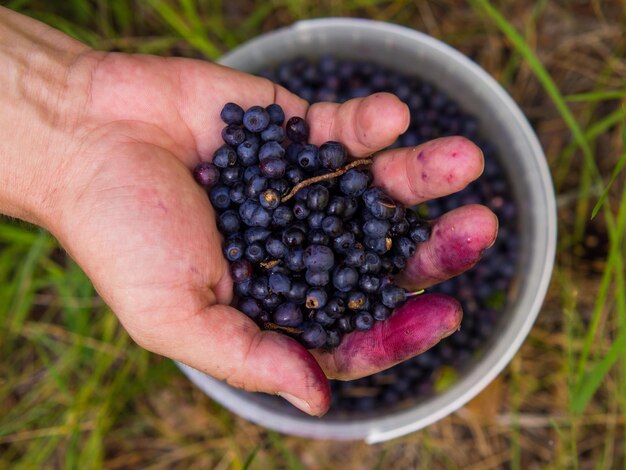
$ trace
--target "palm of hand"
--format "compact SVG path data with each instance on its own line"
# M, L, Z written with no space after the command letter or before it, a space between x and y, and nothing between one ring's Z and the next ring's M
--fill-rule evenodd
M224 103L232 100L243 105L280 103L288 116L309 114L312 123L322 123L312 130L312 140L344 140L354 155L370 153L391 143L403 129L402 115L376 136L360 134L358 125L345 125L354 122L355 106L320 105L314 108L266 81L209 64L190 61L115 55L104 58L93 71L89 101L81 131L85 136L75 157L75 186L57 236L94 282L96 288L137 342L148 349L172 357L243 388L279 393L309 413L320 414L328 408L329 392L322 368L327 375L348 378L369 374L421 352L458 327L460 308L450 299L435 295L398 310L392 322L377 326L368 333L350 336L334 354L314 353L317 360L291 339L272 332L260 332L253 322L229 306L232 296L232 285L221 249L213 212L205 193L194 183L189 170L201 159L209 159L218 144L222 125L218 113ZM485 212L477 209L476 217L485 219L492 226L475 235L474 258L444 270L426 253L413 264L413 271L432 271L431 275L413 273L407 283L423 286L468 268L495 236L495 224ZM378 165L392 183L400 161L392 154ZM429 196L405 189L396 191L398 198L412 201ZM466 170L465 184L476 176L476 170ZM403 111L394 101L398 115Z

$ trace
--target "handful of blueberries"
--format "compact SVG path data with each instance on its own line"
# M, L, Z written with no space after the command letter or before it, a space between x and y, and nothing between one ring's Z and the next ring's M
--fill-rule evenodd
M345 148L339 142L329 141L318 147L308 142L309 127L301 117L290 118L283 129L285 114L279 105L253 106L245 111L237 104L227 102L220 115L226 126L221 133L225 143L214 153L212 162L201 162L193 171L194 179L208 191L209 198L218 215L218 227L224 238L223 251L229 262L239 309L264 328L276 330L292 336L307 348L336 348L345 333L370 330L375 320L383 321L411 294L394 284L394 275L404 268L407 260L430 235L430 224L388 196L381 188L371 186L372 176L367 167L372 159L349 161Z

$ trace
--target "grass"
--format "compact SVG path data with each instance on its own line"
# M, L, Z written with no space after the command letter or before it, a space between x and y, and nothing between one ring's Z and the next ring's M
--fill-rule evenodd
M521 106L536 129L548 157L558 195L560 235L555 273L544 308L529 338L504 374L467 406L426 429L393 441L373 446L306 440L269 432L226 412L183 379L171 362L145 352L132 343L77 265L67 258L49 234L13 220L0 221L0 468L295 468L515 468L626 468L626 286L624 275L626 216L626 123L626 74L624 26L626 15L623 4L615 0L586 6L544 2L475 0L471 3L350 0L345 2L276 0L264 3L187 0L72 0L65 2L13 0L6 5L44 21L97 48L168 55L175 54L213 59L253 36L300 19L333 15L369 17L410 26L437 36L474 58L503 84Z

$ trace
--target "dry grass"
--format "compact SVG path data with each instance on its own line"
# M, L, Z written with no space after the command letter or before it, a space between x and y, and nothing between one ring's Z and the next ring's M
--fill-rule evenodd
M572 134L532 70L486 15L459 1L416 2L398 1L304 2L277 0L262 6L246 0L227 2L179 2L200 5L200 17L213 20L207 43L190 45L167 25L157 7L166 2L97 1L76 1L54 7L45 2L15 1L11 4L57 25L61 17L67 30L102 47L196 56L199 52L223 51L248 38L302 18L333 15L364 16L403 24L440 38L469 55L501 82L523 109L539 135L550 164L558 192L560 237L556 271L543 309L527 341L505 372L474 400L459 411L424 430L381 445L326 442L277 435L245 421L220 408L186 381L169 362L150 355L133 346L97 300L78 272L69 276L54 261L53 242L45 237L37 253L32 248L39 238L29 230L17 241L3 236L0 280L22 278L24 290L46 278L65 285L67 292L50 280L51 288L34 296L23 295L24 324L3 323L0 368L0 468L74 467L137 468L243 468L251 457L250 468L305 468L309 469L364 468L420 468L445 469L626 468L624 353L605 379L584 413L578 416L570 410L574 374L572 360L580 354L607 263L609 248L605 215L589 221L590 212L602 189L592 185L588 196L584 189L585 169L581 152L566 150L572 146ZM621 1L587 2L498 2L499 11L520 31L546 67L563 96L594 91L626 89L626 4ZM592 359L604 355L620 327L619 300L626 287L617 280L599 309L600 333L593 342ZM613 125L589 141L602 176L607 179L623 151L619 126ZM620 100L570 102L570 107L584 132L620 108ZM113 26L98 21L87 12L125 8L134 14L119 13ZM34 256L33 273L5 267L7 261ZM610 193L611 208L615 214L625 180L621 175ZM95 327L68 315L89 315ZM74 278L76 286L64 284ZM104 369L95 362L105 361Z

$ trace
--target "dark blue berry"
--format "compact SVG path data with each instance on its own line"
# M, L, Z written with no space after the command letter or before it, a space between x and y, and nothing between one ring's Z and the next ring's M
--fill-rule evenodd
M366 310L369 306L369 302L367 296L362 292L356 291L352 291L349 295L347 299L347 308L355 311Z
M254 166L247 167L244 171L243 178L243 182L247 184L248 183L256 176L260 176L260 170L258 166L254 165Z
M280 227L285 227L289 225L293 221L294 217L291 209L287 206L281 205L275 209L272 215L272 221L275 226Z
M290 290L285 294L285 297L292 302L299 304L305 303L307 293L309 288L307 284L302 281L297 280L292 282Z
M326 305L328 298L326 290L322 288L316 287L309 289L306 295L305 306L310 309L322 309Z
M213 164L209 162L201 162L194 168L193 172L193 176L196 182L206 189L210 189L220 178L220 172L218 168Z
M285 156L286 160L292 165L298 165L298 156L303 147L302 143L293 142L287 146Z
M274 179L281 178L284 176L286 168L286 162L284 159L277 157L270 157L260 161L259 165L261 172L265 177Z
M259 106L252 106L244 113L242 121L245 128L252 132L259 133L266 129L270 122L270 117L267 111L263 107Z
M271 221L271 214L257 202L250 199L247 199L239 208L239 214L242 221L247 225L251 227L268 227Z
M331 237L337 237L343 233L344 233L342 220L336 216L328 216L323 219L322 224L322 230L326 233Z
M410 228L409 235L412 240L416 243L422 243L426 241L430 238L430 226L426 223L420 223Z
M316 322L321 325L325 327L332 326L335 322L335 318L330 317L326 311L325 309L323 310L316 310L314 315L313 317L315 321Z
M304 260L303 262L304 254L304 250L300 248L296 248L294 249L288 250L287 254L284 258L284 262L286 267L292 271L297 272L301 271L305 269Z
M221 111L220 116L221 120L225 123L231 125L241 125L243 118L244 114L244 110L238 105L234 103L230 102L225 105Z
M353 217L359 209L358 199L351 197L346 197L345 200L345 208L343 212L343 216L345 219ZM355 235L357 235L356 232Z
M366 247L380 255L384 254L390 250L392 246L392 242L391 238L385 237L371 237L367 236L363 239L363 243Z
M245 185L240 182L230 187L229 192L229 196L232 203L239 205L244 202L246 198L245 189Z
M241 311L249 317L255 319L261 314L262 309L257 300L252 298L248 297L239 301L238 307L240 311Z
M266 276L258 276L253 279L250 288L250 295L254 298L261 301L269 295L269 291L268 280Z
M244 253L245 247L243 240L240 236L234 236L228 239L223 250L225 256L230 262L238 260L242 258Z
M268 181L266 177L261 175L256 175L251 178L247 183L245 189L245 193L248 198L255 199L259 197L262 193L262 192L266 190L268 186Z
M330 350L334 349L340 345L342 338L342 334L338 330L334 329L327 329L327 337L326 342L324 346L325 349Z
M333 252L329 247L322 245L311 245L305 249L303 258L304 266L309 269L320 271L328 271L333 267L335 259Z
M293 227L285 229L282 233L282 241L287 247L292 248L300 245L304 242L305 236L304 232L300 229Z
M285 119L285 115L283 110L281 106L275 103L272 103L265 108L270 118L270 122L277 125L281 126Z
M257 242L263 242L267 239L271 232L269 229L261 227L252 227L247 229L244 233L244 239L247 244L251 244Z
M301 169L297 167L289 167L286 171L285 176L288 182L295 186L296 185L305 179L304 175Z
M263 246L259 242L255 242L255 243L248 245L245 250L244 255L246 259L252 263L258 264L264 260L267 254Z
M354 325L356 330L361 331L366 331L371 329L374 323L374 319L370 313L366 312L360 312L354 316Z
M372 308L371 312L374 319L378 321L383 321L387 319L391 314L392 310L386 307L380 303L375 303Z
M314 271L308 268L305 273L305 279L307 283L311 286L318 287L322 287L327 285L330 281L330 275L328 271Z
M235 150L230 146L225 144L218 148L215 152L213 156L212 162L215 166L220 168L224 168L235 165L237 159L237 155Z
M323 220L326 216L325 212L319 211L314 211L309 214L309 215L306 220L308 225L311 229L321 229Z
M369 251L365 253L364 260L363 264L361 268L361 272L366 273L377 273L381 270L382 266L381 260L378 254L373 252Z
M346 150L341 143L333 141L328 141L320 146L319 151L319 156L320 162L323 167L334 171L342 167L346 164L347 158Z
M385 237L387 234L391 227L390 223L384 220L377 219L373 219L369 220L363 225L363 232L365 236L377 238Z
M339 267L334 270L332 278L334 287L343 292L348 292L354 288L357 284L359 280L359 276L357 272L354 268L347 266L343 267Z
M262 207L272 210L277 208L280 202L280 196L276 190L272 189L267 189L259 195L259 201Z
M306 348L311 349L315 349L323 347L326 343L327 339L327 335L326 331L320 324L313 321L310 321L305 323L302 327L302 333L299 337L301 342Z
M218 221L218 227L221 232L225 234L231 234L240 231L240 219L236 211L232 210L228 210L219 215Z
M241 298L248 296L249 294L251 283L251 281L252 280L248 279L234 285L234 291L235 295Z
M328 245L330 243L330 239L327 234L320 230L316 229L309 231L307 239L310 244Z
M329 203L330 198L330 194L328 189L322 185L316 184L316 185L310 185L307 200L307 207L312 210L317 211L323 211Z
M274 157L275 158L283 159L285 151L284 148L277 142L271 141L267 142L260 147L258 153L258 160L261 162L266 159Z
M324 309L327 314L332 318L337 319L341 317L345 311L345 302L341 298L335 297L328 301Z
M304 171L311 172L315 170L319 167L318 149L315 145L305 144L302 149L298 155L298 164Z
M267 240L265 245L265 249L268 254L272 257L276 259L280 259L284 257L287 253L287 247L278 237L274 235L270 235Z
M365 265L365 253L363 248L353 247L346 250L345 254L344 263L348 266L359 268Z
M374 275L370 274L364 274L359 278L359 282L358 284L360 289L364 292L368 294L373 294L377 292L380 286L380 278Z
M342 193L348 196L360 196L366 189L368 182L368 176L364 173L356 169L351 169L341 176L339 182L339 186Z
M268 296L261 301L264 309L268 311L273 311L284 301L283 297L274 292L270 292Z
M293 207L293 213L295 217L299 220L303 220L307 218L308 217L310 213L310 209L307 207L305 202L297 202Z
M391 284L386 286L381 289L381 300L384 306L393 309L405 302L406 298L406 292L404 289Z
M292 117L287 121L286 128L286 133L288 138L293 142L304 142L308 140L309 134L309 127L305 120L300 117Z
M285 138L285 132L283 128L279 125L275 124L270 124L261 134L262 140L266 142L272 141L277 142L282 142Z
M342 218L344 212L346 208L346 201L344 197L340 196L333 196L330 200L326 208L326 213L329 215L334 215Z
M225 186L221 185L217 185L210 189L209 198L211 203L215 209L222 210L228 208L230 204L230 199L229 188Z
M336 325L341 332L345 333L349 333L353 331L354 327L352 323L352 320L350 316L343 316L336 321Z
M286 294L290 291L291 287L291 281L289 276L285 274L281 273L271 273L269 276L269 287L271 291L280 294Z
M234 186L242 180L243 172L242 168L238 166L231 166L226 168L222 169L221 174L221 180L223 184L230 187Z
M291 185L283 178L278 179L270 179L268 183L269 187L277 191L281 198L287 194L291 190Z
M224 127L221 133L222 138L226 144L236 147L245 141L246 135L244 131L240 126L236 125L231 125Z
M399 237L394 242L394 248L395 252L399 254L405 258L409 258L414 254L416 249L416 245L413 241L408 238L404 237Z
M236 151L237 155L237 160L240 165L244 167L249 167L258 163L258 152L259 148L258 144L252 141L246 140L238 146Z
M289 302L285 302L278 306L275 310L273 316L274 323L280 326L295 327L301 324L303 320L303 315L301 310L295 303Z

